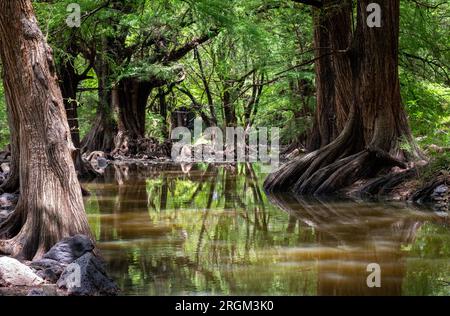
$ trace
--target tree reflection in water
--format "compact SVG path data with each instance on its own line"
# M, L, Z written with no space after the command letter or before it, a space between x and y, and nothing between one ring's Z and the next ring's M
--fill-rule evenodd
M417 294L415 287L409 280L419 280L426 290L420 294L445 293L447 288L438 281L450 276L448 260L450 251L444 246L449 239L449 229L443 224L448 220L434 214L408 209L403 205L389 205L379 203L307 200L285 195L267 197L261 189L262 179L258 165L244 164L220 166L204 164L180 165L168 164L111 165L103 176L86 185L93 194L86 202L91 224L112 274L126 294L162 295L175 294L202 294L349 295L386 295ZM380 264L382 288L368 288L366 265L373 262ZM424 265L413 258L423 255L423 248L437 250ZM418 233L421 245L416 247Z

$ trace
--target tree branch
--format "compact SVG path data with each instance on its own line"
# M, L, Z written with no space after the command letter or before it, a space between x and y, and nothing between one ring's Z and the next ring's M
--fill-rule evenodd
M194 39L186 43L181 47L170 52L168 54L164 59L164 62L170 62L179 60L196 47L206 42L217 35L218 35L219 31L217 30L211 30L209 33L202 36Z

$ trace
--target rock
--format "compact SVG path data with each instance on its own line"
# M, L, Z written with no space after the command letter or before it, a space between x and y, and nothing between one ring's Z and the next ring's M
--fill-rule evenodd
M39 288L40 289L32 289L28 292L27 296L47 296L44 290Z
M55 285L46 285L39 287L30 289L27 294L27 296L58 296L58 294L57 289Z
M107 167L108 163L107 159L103 158L104 157L100 157L98 158L97 159L97 164L99 168L103 168L103 169Z
M67 265L51 259L41 259L32 262L30 266L36 271L36 274L45 280L52 283L56 283Z
M8 175L10 172L10 164L8 163L1 163L0 166L0 168L2 172L4 175Z
M438 195L442 195L448 192L449 191L449 187L445 185L439 185L439 186L435 188L433 194Z
M68 295L79 296L117 295L118 289L114 281L107 276L104 266L102 261L92 253L88 252L76 260L65 269L57 283L58 288L67 289Z
M37 275L27 266L23 264L17 260L9 257L0 257L0 286L36 286L44 283L44 280Z
M10 207L15 206L18 200L18 195L15 194L5 193L1 195L0 196L0 207L2 208L6 208Z
M65 238L52 247L43 257L43 259L50 259L62 264L69 264L80 257L94 249L94 245L92 241L88 236L82 235L76 235L71 237Z

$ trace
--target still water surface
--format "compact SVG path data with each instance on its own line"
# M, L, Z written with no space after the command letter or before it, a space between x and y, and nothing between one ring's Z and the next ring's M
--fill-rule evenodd
M267 197L262 189L263 176L258 165L217 166L202 164L183 166L170 164L108 166L104 176L84 184L93 194L85 200L90 223L108 267L108 271L118 284L124 295L450 295L450 229L448 216L409 207L404 204L390 204L363 202L303 200L287 196ZM381 288L368 288L366 281L368 276L367 267L369 263L378 263L381 269Z

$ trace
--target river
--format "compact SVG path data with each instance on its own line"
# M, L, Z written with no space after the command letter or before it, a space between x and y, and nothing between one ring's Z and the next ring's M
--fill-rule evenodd
M265 176L257 164L246 164L219 166L205 164L187 165L141 163L137 164L110 165L103 176L83 183L92 195L84 199L90 224L107 265L108 272L116 281L124 295L450 295L450 229L448 216L402 203L389 203L358 201L301 199L286 195L267 197L261 187ZM373 280L379 280L379 288Z

